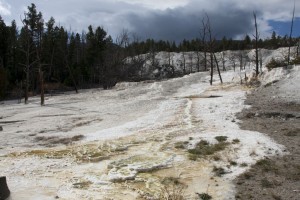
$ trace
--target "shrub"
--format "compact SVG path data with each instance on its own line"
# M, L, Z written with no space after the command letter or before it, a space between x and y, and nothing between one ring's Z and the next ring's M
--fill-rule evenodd
M237 165L237 162L233 161L230 161L230 165L235 166Z
M234 144L240 143L240 140L238 139L233 139L232 142Z
M285 65L287 64L282 61L275 60L273 57L270 62L266 64L266 66L269 71L275 68L282 67L287 66Z
M175 148L178 149L184 149L186 144L183 142L176 142L175 144Z
M261 186L264 188L272 188L273 187L273 183L267 179L265 178L261 180Z
M299 65L300 63L300 56L297 57L293 60L292 60L291 64Z
M226 136L216 136L215 139L219 142L225 142L226 141L228 137Z
M212 199L212 196L208 195L210 194L204 193L200 193L202 194L197 193L200 199L203 200L208 200Z
M210 145L206 140L202 140L198 143L197 143L194 149L190 149L187 151L191 154L206 156L207 155L211 155L219 151L221 151L225 149L228 145L230 143L222 142L216 144Z
M220 177L225 174L226 174L225 169L221 167L218 167L214 166L213 171L214 172L216 176Z
M256 166L257 166L263 171L268 172L272 171L273 172L277 172L278 170L278 169L274 161L267 159L263 159L258 161L257 160Z
M162 189L159 200L160 199L165 200L183 200L184 198L184 189L185 185L180 182L178 178L170 177L166 177L168 178L163 178L165 179L161 182L164 186Z

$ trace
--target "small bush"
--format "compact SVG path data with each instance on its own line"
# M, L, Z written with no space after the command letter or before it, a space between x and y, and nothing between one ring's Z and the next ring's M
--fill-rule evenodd
M221 160L220 156L216 155L213 156L214 161L218 161Z
M175 144L175 148L178 149L184 149L185 147L185 143L183 142L176 142Z
M160 195L160 199L165 200L183 200L184 198L184 191L183 191L185 186L181 182L180 183L178 178L170 177L166 177L168 178L164 178L162 182L161 182L164 186Z
M273 183L268 180L268 179L265 178L261 180L261 186L265 188L272 188L273 187Z
M292 60L291 64L299 65L300 63L300 56L297 57L293 60Z
M208 200L212 199L212 196L208 195L210 194L204 193L200 193L202 194L197 193L200 199L203 200Z
M275 68L287 66L286 63L285 63L282 61L275 60L273 57L269 63L268 62L266 66L269 71Z
M216 136L215 139L219 142L225 142L226 141L228 137L226 136Z
M232 142L233 144L237 144L241 142L240 141L239 139L233 139Z
M257 166L263 171L267 172L271 171L276 172L278 171L278 167L277 169L275 162L271 160L267 159L261 159L263 160L259 160L256 164L256 166Z
M233 161L230 161L230 165L235 166L237 166L237 162Z
M245 173L244 174L244 178L249 180L250 178L254 176L251 172L247 172Z
M197 160L198 156L195 154L189 154L188 156L190 160L195 161Z
M298 135L299 132L300 134L300 129L294 129L296 130L292 130L288 132L285 134L284 133L285 136L294 137Z
M249 165L246 163L241 163L240 166L243 167L247 167Z
M205 140L202 140L198 143L197 143L195 148L194 149L190 149L187 151L191 154L207 156L205 155L211 155L219 151L221 151L225 149L228 145L229 144L225 142L221 142L217 144L211 145Z
M216 176L220 177L225 174L227 173L225 171L224 168L220 167L215 167L214 165L213 172L214 172Z

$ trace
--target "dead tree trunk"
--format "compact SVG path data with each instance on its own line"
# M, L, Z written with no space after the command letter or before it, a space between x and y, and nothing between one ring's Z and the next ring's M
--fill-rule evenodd
M204 71L207 71L207 50L206 43L206 39L207 35L206 37L207 29L207 24L204 20L203 18L202 23L202 27L203 25L202 32L202 39L201 43L203 48L204 56Z
M218 73L220 80L221 84L223 84L223 82L220 71L217 59L215 53L214 55L213 53L216 64Z
M225 59L225 54L223 50L222 55L222 61L223 71L226 71L225 62L226 62Z
M31 51L31 47L32 45L30 41L29 35L27 35L28 38L26 38L26 49L21 49L19 50L25 54L25 63L19 63L24 67L25 77L25 93L24 91L25 104L29 103L28 102L29 96L29 92L30 76L30 72L31 66L37 61L31 62L30 63L30 59L35 52L36 51Z
M200 60L199 51L197 51L197 72L200 72Z
M41 105L43 106L45 104L44 91L44 79L43 72L40 68L39 70L39 74L40 88Z
M184 50L182 54L183 56L183 72L185 76L186 73L186 62L185 57L185 53Z
M222 83L222 79L218 64L217 60L214 53L214 42L215 42L213 38L212 33L210 22L208 15L206 15L207 20L206 27L209 39L209 45L211 68L211 78L210 83L212 86L213 78L213 72L214 64L213 66L214 58L215 58L216 63L221 83Z
M240 71L244 70L243 69L243 64L244 66L243 61L243 54L241 50L240 55Z
M254 37L255 39L255 61L256 67L255 72L256 70L256 76L258 76L259 72L259 65L258 50L258 38L259 40L258 31L256 16L256 14L254 11L253 13L255 24L255 29L256 33Z
M191 54L189 55L190 61L190 73L193 73L193 55Z
M211 51L210 56L210 65L211 63L210 70L211 70L210 74L211 78L210 81L210 85L212 85L213 79L213 69L214 71L213 67L214 69L213 64L213 54Z
M290 63L290 56L291 52L290 54L291 50L292 40L293 24L294 22L295 8L295 0L294 3L293 11L292 20L291 27L289 41L288 57L288 66Z

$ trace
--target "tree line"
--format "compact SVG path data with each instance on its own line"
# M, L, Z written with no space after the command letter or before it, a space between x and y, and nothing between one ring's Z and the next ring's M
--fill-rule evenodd
M49 93L58 90L66 90L71 88L77 91L80 88L86 88L103 86L106 89L112 86L118 81L136 80L136 77L145 61L138 55L150 53L149 59L151 60L151 56L160 51L173 52L186 52L190 51L201 52L208 52L212 63L215 58L212 53L227 50L240 50L253 49L257 42L258 48L274 49L296 44L299 38L293 38L291 39L287 36L282 37L273 32L272 37L266 39L252 40L248 34L243 40L234 40L223 37L220 41L208 36L210 28L207 20L202 24L204 29L197 39L189 40L184 40L179 43L172 41L168 41L148 39L143 40L136 35L123 30L115 40L105 31L103 27L94 27L90 25L86 32L76 33L71 30L67 30L62 26L57 25L53 16L45 23L42 13L37 11L35 4L31 4L22 17L22 27L17 28L16 21L12 21L10 25L6 25L0 15L0 98L24 96L27 103L29 95L41 94L41 104L44 104L44 93ZM125 61L127 57L131 57L131 63ZM205 60L205 70L208 70L206 60L208 56ZM156 62L153 58L153 66Z

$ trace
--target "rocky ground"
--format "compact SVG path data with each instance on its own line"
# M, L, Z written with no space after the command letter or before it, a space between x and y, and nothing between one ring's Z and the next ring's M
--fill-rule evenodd
M295 91L286 96L281 86L286 83L280 81L275 83L259 87L250 94L248 94L245 104L251 105L251 109L244 109L243 112L238 114L238 118L242 121L240 125L241 129L256 131L267 134L277 142L285 146L287 155L279 157L267 158L259 161L247 172L239 176L235 182L237 188L236 199L260 199L269 200L267 199L284 200L289 199L293 200L300 199L300 103L299 94Z

